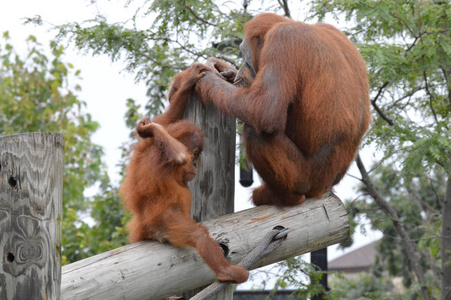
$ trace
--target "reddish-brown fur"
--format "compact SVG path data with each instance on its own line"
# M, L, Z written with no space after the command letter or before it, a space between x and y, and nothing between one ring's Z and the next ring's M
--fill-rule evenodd
M244 30L245 38L241 46L245 62L238 72L236 82L241 80L241 87L237 87L222 79L213 72L208 72L196 85L196 92L205 103L213 103L224 113L241 119L245 124L244 133L247 156L265 183L253 191L253 201L256 205L269 204L284 206L302 203L306 197L319 197L342 179L353 159L362 138L370 123L369 91L366 66L357 49L343 34L332 26L324 24L309 25L301 22L296 22L274 14L267 13L257 16L246 24ZM210 63L220 71L226 70L229 74L230 66L214 58Z
M221 248L217 242L211 238L207 228L197 223L190 217L191 197L187 182L193 179L196 174L201 152L203 147L202 133L192 122L182 119L188 98L197 80L204 75L205 65L195 64L187 70L175 76L170 93L170 107L165 113L157 117L152 121L146 117L137 125L137 133L141 138L135 146L134 150L121 191L126 208L134 214L129 226L130 234L129 238L131 243L148 239L157 240L163 242L167 241L177 247L194 247L205 262L215 273L219 281L234 281L240 283L246 281L248 277L248 271L241 267L232 265L225 259Z

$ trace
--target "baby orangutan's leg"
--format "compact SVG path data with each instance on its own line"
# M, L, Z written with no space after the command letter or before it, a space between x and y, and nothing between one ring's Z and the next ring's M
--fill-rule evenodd
M231 265L225 258L222 249L216 241L210 237L209 233L207 228L197 223L193 220L179 213L169 213L164 218L164 227L167 229L165 238L173 245L179 247L194 247L207 265L214 271L219 281L233 281L239 283L245 282L248 278L249 274L248 270L236 265Z

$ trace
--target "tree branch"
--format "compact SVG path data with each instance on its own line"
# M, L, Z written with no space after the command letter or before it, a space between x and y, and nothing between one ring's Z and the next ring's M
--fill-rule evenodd
M425 81L425 88L427 95L428 93L429 99L429 105L433 114L435 120L438 125L438 121L436 113L432 103L432 99L434 98L430 90L429 89L428 81L427 76L425 71L423 71L423 77Z
M133 46L132 40L131 39L126 37L125 40L128 44L127 45L131 46L133 50L134 51L139 55L147 59L151 62L157 65L161 65L161 63L154 59L154 58ZM171 65L170 67L181 71L185 69L186 69L186 67L175 65ZM164 39L151 39L154 40L165 40L169 42L175 42L177 41L173 41L167 38L162 38ZM123 43L121 44L125 45L127 44Z
M441 290L442 294L440 299L442 300L451 299L451 177L448 177L445 196L443 205L442 222L442 246L441 252L442 260L442 277Z
M428 291L426 280L424 276L425 273L420 264L420 259L421 253L414 242L410 241L408 233L402 224L395 209L392 208L388 202L384 200L377 190L370 178L368 172L367 173L359 154L356 159L356 162L362 177L362 181L365 183L369 194L382 211L390 218L396 231L401 238L413 271L414 272L421 287L422 296L424 300L430 300L429 289ZM450 217L451 219L451 212Z
M348 173L346 175L356 180L361 181L362 181L360 177L359 179L358 177Z
M189 10L192 15L198 20L206 24L211 26L218 27L218 25L216 24L214 24L204 19L199 16L193 11L191 7L190 7L184 3L183 2L183 7L184 7Z
M207 55L194 51L188 48L177 40L171 40L171 42L173 42L179 45L180 48L189 53L197 57L197 58L202 57L206 59L208 58Z
M379 89L377 94L371 102L372 105L381 117L391 126L395 125L394 124L394 122L389 118L385 115L376 103L376 102L382 93L384 89L390 82L389 80L388 80L384 82L384 83Z
M413 97L414 94L420 91L423 91L424 87L417 87L417 88L410 91L410 92L394 101L393 102L389 107L388 105L388 110L390 110L394 107L399 107L398 104L400 102L407 98L409 98ZM407 100L410 101L410 100L411 99Z
M431 255L422 251L423 256L428 262L435 276L439 282L442 281L442 273L439 267L438 268L438 264L431 256ZM430 249L428 248L427 249L430 253Z
M386 116L374 101L371 101L372 106L374 107L377 112L381 117L384 120L391 126L395 125L394 124L394 123L391 119Z
M451 75L451 68L449 69L448 70L443 67L441 69L444 75L445 81L447 87L448 93L448 99L447 99L449 103L449 108L451 111L451 81L450 83Z
M402 18L401 17L399 13L398 5L398 1L396 1L396 10L391 15L396 19L403 25L404 25L413 37L416 37L415 33L406 21ZM412 9L414 9L414 6L412 6Z
M286 0L278 0L279 5L281 6L284 11L284 15L289 18L291 18L290 10L288 6L288 1Z

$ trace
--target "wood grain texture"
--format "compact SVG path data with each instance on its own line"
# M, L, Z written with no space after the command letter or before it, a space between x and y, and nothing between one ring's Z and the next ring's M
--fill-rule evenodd
M64 142L62 135L58 133L28 133L2 137L0 137L0 230L1 234L0 247L2 254L2 267L0 271L0 299L59 299L60 295L61 269L61 236L63 164Z
M219 111L212 105L204 106L195 96L191 96L187 106L185 117L195 123L202 131L204 135L204 149L202 153L202 159L199 170L199 173L189 185L193 201L191 212L194 219L198 222L216 218L222 215L234 212L235 155L236 123L235 118L228 117L219 113Z
M212 105L205 106L195 95L191 95L185 114L186 118L193 121L202 130L204 137L204 148L198 175L188 184L192 195L191 217L198 222L214 219L234 212L235 162L236 120L222 114ZM212 300L233 300L233 285L231 285L210 298ZM186 291L182 294L184 298L188 299L198 293L202 288L190 291Z
M159 299L209 284L215 280L215 276L193 249L177 249L171 245L148 241L128 245L63 267L62 286L62 299ZM346 211L340 199L331 193L320 200L309 199L301 205L289 208L280 208L268 206L261 206L201 223L208 227L213 238L228 245L230 252L228 257L232 263L237 263L256 246L266 233L279 224L290 229L288 237L279 248L257 263L254 268L263 266L322 248L346 240L349 235L349 225Z

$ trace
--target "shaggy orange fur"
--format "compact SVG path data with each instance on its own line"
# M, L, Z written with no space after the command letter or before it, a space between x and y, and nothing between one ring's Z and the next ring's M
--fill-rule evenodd
M196 84L196 93L204 103L212 103L225 114L239 118L245 123L243 132L248 160L253 164L264 183L253 192L253 201L255 205L269 204L281 206L296 205L303 202L306 196L318 198L343 178L352 161L371 119L368 81L365 63L354 45L338 30L332 26L324 24L309 25L266 12L254 18L245 25L243 43L239 46L244 57L244 65L236 73L235 83L240 82L240 88L224 80L230 78L231 66L215 58L209 61L219 72L226 71L227 76L217 76L216 72L207 72Z
M187 70L175 76L169 95L170 101L170 107L165 113L157 117L152 121L148 118L143 119L137 126L137 133L141 138L135 147L121 190L126 208L134 214L129 226L130 234L129 238L131 243L149 239L168 242L177 247L194 247L205 262L215 273L219 281L234 281L240 283L246 281L248 277L248 271L240 266L231 265L225 258L221 248L217 242L211 238L207 228L197 223L190 217L191 195L187 183L196 176L200 159L200 154L203 148L203 140L201 130L191 122L182 119L186 104L197 80L204 75L205 65L195 64Z

